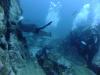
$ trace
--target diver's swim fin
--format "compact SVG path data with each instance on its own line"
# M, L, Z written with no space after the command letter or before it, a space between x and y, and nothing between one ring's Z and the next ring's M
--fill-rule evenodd
M41 30L52 24L52 21L50 21L50 22L43 26L38 28L40 30Z

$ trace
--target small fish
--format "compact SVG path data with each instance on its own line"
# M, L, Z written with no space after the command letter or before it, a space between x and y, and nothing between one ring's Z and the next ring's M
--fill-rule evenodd
M23 20L25 18L22 16L20 16L18 20L18 22Z
M86 45L88 44L84 41L82 41L80 42L84 45Z

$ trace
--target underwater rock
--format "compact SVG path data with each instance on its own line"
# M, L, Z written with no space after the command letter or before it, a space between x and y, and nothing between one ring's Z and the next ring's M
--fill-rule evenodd
M25 58L28 52L23 45L22 42L23 41L18 39L18 34L17 36L16 30L20 15L21 15L21 11L20 6L18 0L0 0L0 75L17 75L18 71L26 65L24 65L25 59L23 58ZM16 24L12 24L13 21ZM26 50L26 52L24 51Z
M20 7L19 1L17 0L10 0L10 4L9 17L10 21L16 23L17 24L21 15L22 15L22 11Z
M70 37L72 41L71 42L72 44L70 45L76 46L77 49L80 56L85 59L86 64L87 62L87 67L93 71L98 75L100 74L100 54L99 56L100 52L100 34L99 29L100 31L99 23L96 27L96 24L93 28L91 25L90 23L90 25L83 27L78 26L78 27L71 32L71 36Z
M33 60L33 61L30 62L30 61L27 62L24 68L21 69L18 73L18 75L31 75L29 74L33 75L35 74L36 75L46 75L43 70L39 65L38 63Z
M0 72L3 67L3 65L1 61L0 62Z
M67 37L66 41L67 40L68 41L64 44L66 44L64 48L66 48L66 51L65 52L67 57L70 57L71 56L73 58L69 58L72 62L72 60L74 57L75 59L73 62L77 64L76 66L79 66L79 64L82 68L83 69L87 70L85 69L89 68L87 69L90 70L91 73L91 70L97 74L98 75L100 74L100 71L99 64L100 66L99 57L100 52L97 50L99 50L99 46L100 42L99 43L100 38L99 31L97 28L91 28L91 26L87 27L81 27L80 29L80 27L74 30L70 33L69 34ZM81 60L85 60L80 62L79 63L78 65L76 62L79 61L79 59L81 56ZM76 59L75 56L76 58L77 55L75 55L77 52L78 54L78 57ZM80 65L80 63L84 63L85 61L85 64ZM80 75L87 75L85 74L84 74L85 72ZM88 68L84 67L86 68L83 67L85 66L88 66L86 67ZM69 54L70 56L68 56ZM78 75L77 73L76 75Z
M0 35L6 32L6 28L4 24L5 23L0 22Z
M41 48L42 48L47 45L48 45L49 41L50 43L51 38L50 37L42 36L34 35L30 33L28 34L24 32L25 33L23 33L25 38L26 38L28 49L29 47L29 51L32 58L34 58L39 50L41 50Z
M74 74L77 75L96 75L96 74L87 68L83 66L74 65L72 69Z
M99 50L94 57L92 61L92 63L98 67L100 67L100 48Z
M37 59L37 60L39 64L42 68L46 74L47 75L59 75L63 72L66 67L57 63L58 62L52 61L52 60L47 57L49 56L45 56L47 55L43 52L43 54L41 54L41 51L40 53L36 55Z
M6 67L3 67L0 73L0 75L9 75L10 70Z
M93 71L98 75L100 75L100 46L99 49L95 56L94 57L92 61L92 66L91 66Z
M0 5L0 35L5 33L6 31L6 26L4 22L4 11L2 7Z
M36 56L38 63L44 71L46 74L47 75L97 75L86 67L87 66L76 64L76 63L71 61L71 60L64 57L64 55L62 55L62 54L58 52L58 54L55 53L57 52L51 52L50 48L44 47L46 48L44 48L38 52Z
M2 49L7 50L8 49L8 45L4 35L1 35L0 40L0 46Z
M10 75L16 75L13 71L12 69L9 74Z
M18 67L18 68L24 66L24 59L22 57L21 51L22 53L21 49L22 50L20 43L17 39L16 35L14 34L10 34L11 36L9 42L10 46L9 47L9 54L10 62L14 69L15 66L15 68ZM23 51L23 53L24 53L24 52Z
M9 61L8 57L7 52L5 52L1 47L0 49L0 63L1 61L0 66L0 75L8 75L10 71Z
M0 21L4 20L4 11L2 7L0 5Z

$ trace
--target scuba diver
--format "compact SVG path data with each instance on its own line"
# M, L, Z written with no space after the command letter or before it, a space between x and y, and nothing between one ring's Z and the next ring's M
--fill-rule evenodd
M15 31L17 35L20 40L24 40L23 33L21 32L31 33L36 34L34 35L45 36L51 37L51 33L49 32L44 31L43 29L44 29L52 24L52 21L51 21L45 25L41 27L36 26L38 25L32 24L24 24L21 22L23 18L22 16L18 19L20 19L18 23L16 24L15 22L11 22L12 26L16 25L16 27L10 27L10 29L8 30L12 31L17 30Z
M24 32L32 32L37 34L47 27L51 25L52 23L52 21L51 21L45 25L41 27L37 27L37 25L33 24L25 24L21 23L19 26L20 29Z
M53 21L51 21L44 25L40 27L37 26L39 25L33 24L28 24L22 23L22 20L25 18L21 15L18 20L19 21L15 22L11 21L10 24L14 26L16 26L16 28L14 27L11 27L8 29L13 30L15 28L15 29L21 32L25 32L29 33L38 34L36 35L45 34L42 36L51 36L51 34L47 35L45 35L49 33L45 31L44 30L44 29L51 25Z
M85 3L87 4L83 5L82 9L77 14L73 22L73 25L72 30L70 34L71 46L75 46L73 47L77 48L77 51L82 58L84 58L84 59L87 63L87 67L91 69L92 70L97 73L97 71L96 71L98 66L97 65L96 63L98 62L96 60L94 64L93 61L94 61L93 59L98 57L94 57L97 55L100 45L99 47L100 41L100 30L99 32L100 28L100 14L98 13L100 8L100 1L98 0L94 1L96 0L93 0L89 3ZM100 69L98 69L99 71L98 70L99 74L97 75L100 75ZM95 65L96 67L96 68L94 67ZM94 5L95 2L95 7Z
M44 29L53 23L52 22L51 20L50 22L45 25L41 27L37 27L37 25L33 24L24 24L20 22L18 22L20 23L16 25L18 25L15 32L16 32L17 35L19 40L23 41L24 45L25 43L25 48L27 43L26 42L25 36L24 38L22 31L23 32L31 33L35 34L34 39L36 35L37 36L46 36L51 37L51 33L44 31L42 30ZM13 23L13 22L12 21L12 23ZM13 27L12 26L12 28L13 28Z
M98 51L99 49L100 40L99 27L100 29L99 25L98 25L93 28L92 27L91 25L88 27L83 28L83 30L79 31L80 29L80 27L75 30L72 31L70 35L71 46L75 46L73 47L77 48L77 50L79 54L83 59L84 57L84 59L87 63L87 67L93 70L94 72L94 64L92 62L94 57Z

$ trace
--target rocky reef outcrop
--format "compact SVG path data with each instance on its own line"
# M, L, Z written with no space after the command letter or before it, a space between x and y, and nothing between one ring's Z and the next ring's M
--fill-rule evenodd
M16 34L17 30L17 26L19 19L21 15L21 10L19 4L17 0L0 0L0 75L17 75L18 70L22 67L24 66L25 58L26 60L27 56L25 56L25 48L22 43L23 43L22 41L18 39L19 37L17 36L20 36Z
M80 62L77 58L71 58L73 59L69 58L73 55L69 54L70 55L64 55L63 52L59 52L59 46L57 51L56 49L58 48L55 46L57 48L51 48L45 47L38 52L37 52L36 56L38 63L42 68L44 71L46 75L97 75L89 69L88 69L86 64L82 64L83 62L82 61ZM72 60L74 59L74 61Z

